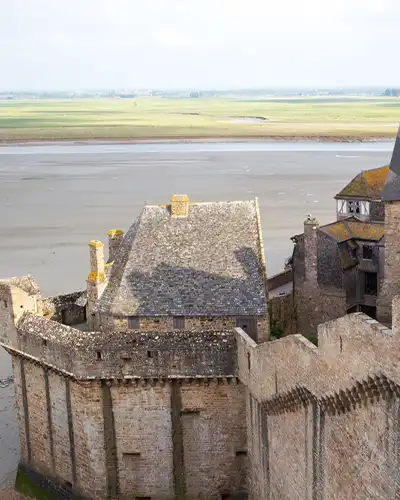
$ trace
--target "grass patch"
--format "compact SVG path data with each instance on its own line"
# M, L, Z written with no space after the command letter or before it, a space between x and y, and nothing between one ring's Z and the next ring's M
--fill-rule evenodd
M250 100L221 98L193 99L167 99L155 98L10 101L0 101L0 140L75 139L124 139L128 140L174 138L283 138L287 137L300 138L332 137L353 139L394 138L398 126L400 101L393 98L324 98L266 99ZM263 121L256 123L246 123L241 117L265 117Z
M23 471L19 470L17 474L16 483L16 490L25 495L32 498L39 500L57 500L57 496L55 492L45 490L38 485L34 483L28 474Z

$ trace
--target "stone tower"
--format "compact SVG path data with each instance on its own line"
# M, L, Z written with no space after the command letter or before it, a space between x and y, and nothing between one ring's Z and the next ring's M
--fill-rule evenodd
M377 316L379 321L387 325L391 324L392 316L392 300L394 296L400 294L400 126L399 128L391 160L390 167L382 197L385 204L385 238L384 261L383 277L377 303Z

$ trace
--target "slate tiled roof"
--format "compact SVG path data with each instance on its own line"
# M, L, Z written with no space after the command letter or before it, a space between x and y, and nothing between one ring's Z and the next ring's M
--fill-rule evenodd
M339 243L353 239L376 241L380 241L384 234L384 226L380 224L362 222L355 218L350 218L320 227L320 230L334 239Z
M345 187L341 192L336 195L335 199L348 198L360 198L368 200L379 200L381 199L384 187L389 170L389 166L385 166L361 172L348 184Z
M127 232L117 252L109 283L94 309L106 314L126 316L135 315L143 316L164 315L186 316L209 315L263 315L266 311L265 270L262 252L261 233L257 200L247 201L190 204L187 217L171 217L170 206L145 206L141 214Z
M382 196L383 201L400 201L400 127L399 127L390 164L390 168Z

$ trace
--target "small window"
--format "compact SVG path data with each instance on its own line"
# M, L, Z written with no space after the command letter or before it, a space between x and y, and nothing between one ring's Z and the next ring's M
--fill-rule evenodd
M348 201L348 213L355 214L360 214L361 212L361 203L358 201Z
M43 346L47 346L47 339L42 339L42 344Z
M373 250L372 246L368 245L363 245L363 259L370 260L372 260L373 254Z
M7 308L8 308L8 304L6 300L4 300L3 303L4 303L4 307Z
M128 319L128 327L129 329L138 330L140 329L140 320L139 316L129 316Z
M184 330L185 326L185 317L181 316L174 316L173 319L173 328L176 330Z
M243 450L240 450L236 451L236 456L247 456L247 451Z
M156 352L158 351L154 351L148 350L147 353L147 357L152 359L156 358L158 353Z
M96 353L97 357L97 360L102 360L102 355L101 351L97 351Z
M199 416L200 414L200 410L196 409L186 409L188 410L183 410L181 411L181 415L194 416Z

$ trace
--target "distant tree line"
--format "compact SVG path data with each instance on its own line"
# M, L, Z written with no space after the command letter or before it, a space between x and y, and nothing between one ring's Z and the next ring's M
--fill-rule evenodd
M396 97L399 95L400 95L400 90L395 88L387 88L384 93L383 95L385 96L389 96Z

